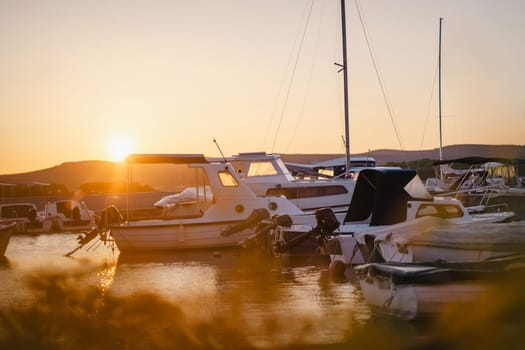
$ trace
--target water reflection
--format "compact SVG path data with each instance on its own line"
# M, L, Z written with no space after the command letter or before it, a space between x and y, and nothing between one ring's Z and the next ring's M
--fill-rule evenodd
M351 275L343 282L332 282L326 265L289 265L257 255L243 254L236 251L211 251L121 255L109 246L102 246L93 251L79 251L71 259L63 256L76 246L76 236L64 234L33 236L13 236L6 256L0 264L0 348L70 348L71 344L81 344L76 348L127 348L132 349L209 348L300 347L306 344L343 344L347 347L382 348L497 348L498 344L511 344L510 348L523 348L522 334L525 306L525 283L520 273L498 287L497 293L483 301L481 308L450 310L430 325L403 322L371 313ZM476 339L475 346L467 347L466 340Z
M164 297L180 306L186 316L194 320L203 320L213 318L219 315L228 315L243 325L245 332L259 344L284 344L300 340L301 342L338 341L342 340L350 327L357 322L363 322L370 317L369 309L364 303L354 285L347 283L336 284L330 281L326 265L290 265L259 255L244 254L234 249L234 251L210 252L210 251L120 255L118 261L111 290L120 295L128 295L133 292L148 291Z
M74 312L76 316L110 313L102 323L111 328L118 318L118 312L123 312L121 322L127 319L134 324L147 315L162 312L155 308L169 310L177 316L176 320L168 317L165 322L176 322L185 329L199 325L218 327L215 332L241 337L240 344L246 342L260 346L284 346L295 343L330 343L342 341L355 325L365 322L371 315L354 285L347 283L332 283L328 275L326 265L290 265L255 254L243 254L237 250L216 252L210 251L158 253L152 254L121 254L103 246L94 251L80 251L69 259L63 255L76 246L76 236L64 234L33 236L15 236L10 244L5 265L0 265L0 280L5 281L0 287L1 311L21 304L20 313L24 317L66 319L73 317L70 313ZM78 321L91 328L89 317ZM22 327L30 327L25 321L19 321ZM116 306L119 311L108 311Z

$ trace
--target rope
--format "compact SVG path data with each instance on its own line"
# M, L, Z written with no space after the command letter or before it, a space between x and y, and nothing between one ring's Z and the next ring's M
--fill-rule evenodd
M311 84L313 72L317 57L317 54L321 29L321 25L323 17L324 9L324 2L323 0L321 10L321 14L319 17L319 21L315 41L314 54L310 68L307 84L307 86L300 112L299 113L299 117L296 123L296 125L293 129L293 135L289 138L289 142L285 149L289 149L294 140L301 123L303 116Z
M358 14L365 38L367 45L368 49L379 84L384 98L391 121L399 143L401 150L405 150L404 149L395 119L394 112L388 97L379 68L376 62L375 57L371 43L369 38L368 33L363 15L360 7L359 0L354 0L357 8Z
M295 74L302 49L306 32L307 30L314 2L312 0L305 25L301 39L299 48L294 65L291 78L289 83L288 88L283 106L275 136L272 147L272 153L274 152L276 143L282 122L287 104L288 99L295 76Z

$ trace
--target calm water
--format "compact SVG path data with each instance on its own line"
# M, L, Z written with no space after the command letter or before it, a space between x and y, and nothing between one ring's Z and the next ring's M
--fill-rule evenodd
M63 255L77 246L76 234L16 235L12 237L6 253L6 259L0 266L0 304L2 308L15 303L25 303L32 298L32 293L26 285L27 276L42 274L46 272L89 270L78 282L94 285L117 296L128 296L138 292L150 292L178 305L188 319L202 320L219 315L235 315L245 328L243 332L249 334L254 344L265 345L286 344L298 339L307 343L330 343L342 341L355 325L369 322L371 314L355 284L330 282L325 266L308 266L292 267L266 260L254 259L249 255L241 255L238 251L185 253L120 256L117 248L102 245L90 249L84 248L69 258ZM103 266L90 271L89 266Z
M490 296L472 309L450 310L431 323L409 322L382 317L372 312L365 303L358 287L350 282L337 283L330 280L326 267L317 265L285 266L273 260L262 259L255 254L240 254L236 251L134 255L124 256L110 246L85 247L69 258L63 255L77 247L76 234L13 235L6 253L7 258L0 262L0 348L33 349L172 349L285 348L299 349L311 344L315 349L330 346L338 348L410 349L446 348L467 349L524 348L523 333L525 329L525 279L520 275L497 289L497 295Z

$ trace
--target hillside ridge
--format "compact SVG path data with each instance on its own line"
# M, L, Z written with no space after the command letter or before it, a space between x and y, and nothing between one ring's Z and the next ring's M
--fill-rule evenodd
M127 177L127 168L125 164L107 161L93 160L73 162L69 161L49 168L21 173L0 175L0 183L29 184L36 182L63 184L73 191L79 188L81 184L92 182L125 182ZM451 145L443 148L445 159L451 159L469 156L512 158L520 158L525 159L525 145ZM389 149L382 149L351 155L356 157L361 156L368 156L373 157L378 165L385 165L390 162L405 162L422 159L438 159L440 151L436 148L427 150L413 151L405 151ZM332 154L281 154L284 161L296 163L313 163L345 156L339 152ZM156 183L152 186L161 186L174 179L163 178L157 175Z

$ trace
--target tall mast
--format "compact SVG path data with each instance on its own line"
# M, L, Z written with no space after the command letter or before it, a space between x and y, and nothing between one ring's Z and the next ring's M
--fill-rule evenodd
M443 161L442 129L442 106L441 83L441 42L442 24L443 18L440 18L439 25L439 42L438 65L438 71L439 69L438 78L438 90L439 102L438 100L439 108L439 124L440 140L439 159Z
M350 138L349 127L348 88L347 65L347 55L346 32L346 21L345 0L341 0L341 13L342 35L342 41L343 61L342 68L344 80L344 102L345 124L345 166L346 172L350 172Z

